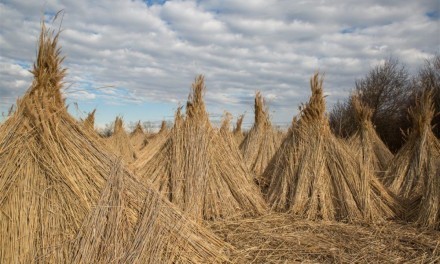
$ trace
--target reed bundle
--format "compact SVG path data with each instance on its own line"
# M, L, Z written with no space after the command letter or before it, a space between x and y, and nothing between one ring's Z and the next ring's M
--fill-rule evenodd
M140 120L136 125L135 129L131 132L129 138L130 138L130 142L137 156L139 156L140 152L140 150L144 148L148 143L147 135L145 134L140 122Z
M46 29L43 23L39 41L37 60L32 71L34 78L31 86L25 94L17 103L17 111L0 126L0 263L73 263L72 258L88 260L96 255L106 259L101 253L107 246L115 250L109 257L118 259L122 244L126 240L123 236L133 233L133 240L125 246L123 260L139 256L152 256L165 263L176 262L181 260L198 263L207 261L221 262L227 259L226 252L232 249L204 228L186 218L171 204L158 193L140 182L128 171L122 167L114 170L116 157L105 149L99 142L97 135L87 130L68 114L61 93L62 85L66 70L61 68L62 59L57 43L59 34ZM142 236L143 244L156 244L154 248L145 247L139 248L136 239L139 233L150 235ZM121 205L121 207L105 207L106 204ZM71 242L78 238L85 244ZM128 232L123 234L116 227L123 229ZM157 263L150 258L148 263ZM99 261L94 259L88 263L94 263Z
M244 118L244 114L243 114L239 116L237 120L236 125L233 130L233 135L236 142L238 146L240 146L244 139L244 135L242 129L242 125Z
M362 173L362 167L351 152L349 148L332 134L325 113L325 104L322 86L322 81L316 73L311 80L312 95L309 102L301 109L299 120L292 125L287 136L266 170L263 178L272 179L266 191L269 204L277 211L289 212L303 219L315 220L319 219L345 221L379 221L394 217L400 213L400 205L394 197L379 181L374 175Z
M175 124L166 141L158 152L141 168L137 168L136 173L145 180L150 180L157 189L166 196L169 200L195 219L212 219L258 215L265 211L266 206L257 187L252 181L246 166L239 157L238 150L234 151L221 135L215 131L211 125L205 107L203 96L205 89L204 78L199 75L193 85L186 109L186 118L182 117L179 110L176 116Z
M108 143L112 151L118 156L122 157L125 162L131 163L135 161L137 157L136 153L134 149L130 143L130 139L125 130L123 125L123 121L121 117L116 117L114 124L114 132L107 140Z
M363 104L357 96L354 96L352 102L355 113L356 120L358 125L358 130L349 138L348 142L352 150L355 151L362 167L363 167L365 173L374 173L379 179L383 178L390 160L393 158L393 155L377 134L371 121L372 111L367 105Z
M251 170L251 171L255 173L255 179L258 184L262 181L261 176L273 156L281 143L281 139L277 131L271 125L268 109L265 104L265 102L260 92L256 93L254 109L255 113L255 119L254 124L241 143L240 148L246 163Z
M86 129L90 129L91 131L95 131L94 129L95 121L95 117L96 109L93 110L93 111L89 113L87 117L83 122L83 124Z
M412 127L406 143L399 151L391 162L385 178L386 183L390 189L405 201L411 218L415 219L421 226L439 228L439 219L440 206L439 202L440 188L437 172L440 161L440 142L435 136L432 131L431 121L435 114L433 105L431 92L425 91L421 97L417 98L415 106L409 111L409 115L412 121Z

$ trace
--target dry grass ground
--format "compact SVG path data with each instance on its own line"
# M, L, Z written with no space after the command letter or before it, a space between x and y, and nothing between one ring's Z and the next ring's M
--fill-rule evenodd
M419 230L413 226L388 222L380 225L352 224L333 222L301 220L285 214L271 214L260 217L237 220L227 220L207 223L214 232L237 249L237 254L234 259L238 263L440 263L440 231Z

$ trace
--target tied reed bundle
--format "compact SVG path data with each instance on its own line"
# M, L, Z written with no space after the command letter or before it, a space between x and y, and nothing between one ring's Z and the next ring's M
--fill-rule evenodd
M140 120L136 125L135 129L130 133L130 142L133 148L136 153L136 156L140 156L139 155L140 150L144 148L148 143L147 135L145 134L140 122Z
M108 260L100 253L106 246L117 249L115 254L119 256L120 245L107 244L122 236L115 226L129 229L128 234L133 233L133 240L125 246L127 255L122 260L134 256L140 252L133 244L139 231L151 235L142 237L144 243L155 243L156 248L142 248L142 254L148 256L158 256L164 263L176 262L181 259L190 262L221 262L227 259L226 252L231 248L208 231L186 218L157 192L139 182L132 174L122 167L114 171L116 157L104 148L95 133L91 133L70 116L66 109L61 93L63 78L66 72L61 67L62 58L57 43L59 35L46 29L43 23L39 41L37 60L33 70L34 78L31 86L24 96L17 103L17 111L0 126L0 231L0 263L73 263L72 256L76 256L70 242L79 236L81 241L89 241L76 249L86 257L97 254ZM92 228L102 235L88 239L85 231L79 232L83 228L91 228L94 222L103 224ZM119 204L124 207L113 208L109 211L99 206L104 204ZM152 260L145 263L157 263ZM101 223L104 219L109 222Z
M272 127L270 120L268 108L266 106L263 98L260 92L257 92L255 99L255 120L253 126L244 139L240 146L240 149L243 155L245 161L248 166L255 175L255 181L261 185L262 180L261 176L266 167L278 148L281 142L278 132Z
M94 131L95 117L96 109L93 110L93 111L89 113L87 117L83 122L83 124L85 128L91 130L89 131Z
M439 183L437 175L438 165L440 161L440 145L439 141L432 132L431 121L435 114L432 99L432 92L426 91L417 99L414 107L410 109L409 114L412 121L412 127L407 141L391 162L385 178L387 184L392 191L405 201L409 213L408 216L413 219L422 226L435 228L439 228Z
M205 107L203 96L205 90L204 77L198 76L193 85L186 109L186 118L182 117L179 110L176 116L175 124L163 146L144 166L136 170L137 174L143 179L151 181L158 190L166 196L169 200L195 219L212 219L258 215L265 211L266 207L257 187L252 181L246 166L239 157L238 149L234 151L221 135L215 131L211 125Z
M244 139L244 135L242 129L242 125L244 118L244 114L241 114L237 120L236 125L233 131L233 135L238 146L242 143Z
M146 145L139 151L138 158L132 165L133 171L135 171L137 175L146 173L142 171L142 170L154 155L160 150L162 146L166 141L168 137L169 132L166 125L166 121L162 121L161 127L158 133L148 139ZM178 110L180 116L180 107Z
M400 205L390 192L371 174L361 174L362 168L347 146L334 136L331 132L325 112L325 104L322 86L323 79L317 73L310 80L312 95L309 101L301 110L299 120L292 123L289 133L264 173L265 178L272 179L266 190L268 200L273 209L280 211L285 211L304 219L314 220L363 221L380 221L384 219L395 217L400 211Z
M112 151L118 156L122 157L125 162L131 163L136 160L137 156L130 142L129 137L124 129L123 125L123 121L121 117L116 117L114 124L114 132L111 137L107 140Z
M354 96L352 102L358 126L358 130L349 138L348 142L352 150L357 152L357 156L365 171L368 170L368 173L373 172L378 178L382 180L386 171L388 165L393 156L393 155L377 134L371 121L372 111L369 107L361 102L358 96Z

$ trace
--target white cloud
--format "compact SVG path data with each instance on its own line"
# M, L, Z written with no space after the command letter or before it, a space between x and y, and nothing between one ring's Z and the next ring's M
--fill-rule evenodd
M424 59L439 51L438 26L439 21L425 15L439 7L432 1L388 1L382 0L360 1L298 1L276 0L241 1L225 0L191 1L166 1L161 6L160 1L150 6L141 1L77 1L51 0L41 4L37 1L7 1L0 2L0 94L2 111L6 103L11 103L29 87L31 77L27 71L35 57L36 45L42 14L49 20L60 8L65 10L60 41L68 70L67 81L77 93L65 91L67 96L73 100L132 106L152 102L167 104L171 106L168 113L139 113L138 119L152 119L171 114L177 102L185 102L192 82L197 73L205 74L208 88L206 96L210 113L221 114L225 109L236 115L248 110L247 119L251 120L253 97L256 90L261 90L268 99L276 121L289 123L300 102L307 101L309 94L308 79L316 69L326 73L325 87L329 106L346 95L356 79L361 77L375 64L390 56L396 56L413 71L422 64Z

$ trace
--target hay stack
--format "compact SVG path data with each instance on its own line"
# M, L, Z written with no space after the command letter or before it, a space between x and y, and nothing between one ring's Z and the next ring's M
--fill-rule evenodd
M123 121L121 117L116 117L114 125L114 132L108 140L109 145L112 151L118 156L122 157L125 162L132 163L137 157L136 153L135 151L130 143L130 139L124 129L123 125Z
M116 157L108 152L98 142L98 136L85 129L73 118L68 114L60 91L65 70L61 68L62 59L57 44L58 36L46 30L44 25L40 36L37 59L32 72L34 76L33 83L22 99L17 102L17 111L0 126L0 225L0 263L71 263L71 250L69 241L75 238L82 226L88 226L89 220L83 225L84 219L94 219L91 208L112 191L103 191ZM124 205L124 209L130 226L134 228L140 214L139 227L150 232L151 236L144 237L146 243L156 243L158 248L151 252L145 251L153 256L177 256L197 262L201 259L224 260L223 250L230 248L216 238L209 232L183 217L169 202L161 199L159 194L136 180L126 169L122 169ZM105 233L111 238L118 235ZM148 218L148 213L157 216ZM100 223L108 227L110 223ZM110 178L109 184L115 183Z
M272 127L270 120L268 111L263 98L260 92L257 92L255 99L255 121L253 126L244 139L240 146L240 149L243 155L245 161L248 166L255 175L255 180L259 183L262 181L261 176L265 169L281 143L278 132Z
M377 134L371 121L372 111L367 105L363 104L357 96L354 96L352 102L358 126L358 130L349 138L348 142L352 150L357 152L357 156L364 168L368 168L372 172L374 172L379 179L382 179L389 163L394 156Z
M130 141L133 148L137 154L138 154L141 149L145 147L148 142L147 135L145 134L140 122L140 120L136 125L135 129L131 132L130 137Z
M426 91L421 97L416 100L416 105L409 111L409 115L412 121L412 129L405 144L390 163L385 180L390 189L410 205L409 207L410 215L415 215L416 221L424 226L433 227L438 226L438 221L439 205L438 201L439 191L438 178L436 177L437 165L440 161L440 144L438 140L432 132L431 121L435 115L432 99L432 94Z
M197 219L214 219L228 217L253 216L262 213L265 209L265 204L256 186L252 181L245 164L238 158L239 154L233 154L229 144L225 141L223 137L213 129L210 123L203 99L203 94L205 90L204 78L199 75L192 87L192 91L187 104L185 120L181 116L179 112L176 116L175 124L165 143L161 148L144 167L138 168L137 174L146 180L151 180L155 187L186 213Z
M233 135L236 142L238 146L240 146L244 139L244 135L242 131L242 125L244 118L244 114L241 114L237 120L236 125L233 131Z
M267 198L271 206L278 211L287 211L304 219L315 220L319 219L328 220L353 221L362 220L368 221L394 217L399 209L399 205L394 198L372 174L361 174L362 168L346 145L341 143L331 132L325 112L325 104L322 87L322 81L316 73L311 80L312 95L308 104L301 110L300 119L289 129L289 133L282 144L279 150L264 173L265 178L272 179L267 190Z

